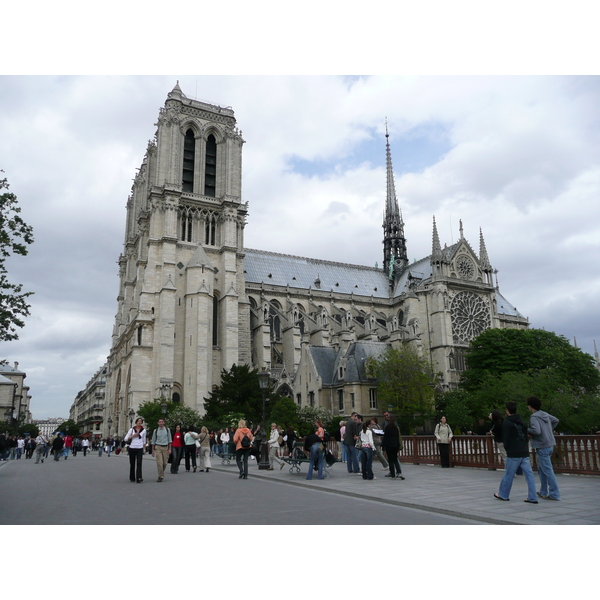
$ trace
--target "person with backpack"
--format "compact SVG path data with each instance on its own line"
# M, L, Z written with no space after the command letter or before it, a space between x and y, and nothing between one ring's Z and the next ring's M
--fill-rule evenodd
M235 432L233 440L236 446L236 461L239 471L239 478L248 479L248 457L250 453L253 439L254 439L251 430L246 427L246 421L242 419L238 423L238 427Z
M520 466L525 476L528 489L528 497L523 501L537 505L535 481L529 457L527 426L516 412L517 407L515 402L510 401L505 404L507 416L502 423L502 439L507 456L504 476L501 480L498 493L493 495L497 500L508 501L516 472Z

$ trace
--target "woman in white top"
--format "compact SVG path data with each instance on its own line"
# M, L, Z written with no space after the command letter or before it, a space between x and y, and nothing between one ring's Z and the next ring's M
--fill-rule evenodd
M373 454L375 447L372 431L369 428L370 421L368 420L362 424L362 430L360 434L361 446L359 453L359 459L361 466L362 478L366 480L371 480L375 479L372 468L373 458Z
M135 482L140 483L143 481L142 474L142 462L144 451L146 444L146 430L143 426L143 419L138 417L134 425L124 437L124 441L130 445L128 451L130 466L130 482Z

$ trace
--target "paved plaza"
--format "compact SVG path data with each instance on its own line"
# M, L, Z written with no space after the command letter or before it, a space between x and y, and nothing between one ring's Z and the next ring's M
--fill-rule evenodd
M504 472L464 468L442 469L436 466L403 464L404 481L387 479L377 462L374 466L376 480L364 481L360 475L348 474L345 463L335 463L327 479L306 481L306 464L300 473L290 473L288 467L271 471L258 470L256 462L251 461L248 481L240 480L234 462L228 465L214 457L211 473L186 473L182 462L179 475L172 475L167 471L164 483L156 483L156 465L150 456L144 457L144 483L138 484L128 482L128 460L126 456L79 455L57 463L50 458L37 466L32 459L0 463L0 524L90 524L259 524L343 524L347 522L370 524L497 524L592 525L600 524L600 477L557 474L562 500L558 502L540 499L538 505L525 504L526 485L523 477L516 477L509 502L501 502L493 498Z

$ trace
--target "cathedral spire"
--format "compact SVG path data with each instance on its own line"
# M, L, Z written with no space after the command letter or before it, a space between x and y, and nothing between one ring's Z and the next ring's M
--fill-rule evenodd
M396 196L388 129L386 119L386 174L387 178L386 207L383 225L384 235L384 254L383 269L388 274L391 281L395 280L395 273L401 272L408 263L406 248L406 241L404 237L404 225Z
M435 216L433 218L433 229L432 252L432 261L437 261L441 260L442 256L442 251L440 242L436 223Z
M481 266L484 271L488 271L491 270L491 266L481 228L480 229L480 244L479 257Z

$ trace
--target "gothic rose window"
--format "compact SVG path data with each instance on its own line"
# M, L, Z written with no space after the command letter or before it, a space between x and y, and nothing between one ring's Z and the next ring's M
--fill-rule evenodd
M466 256L461 256L457 261L457 270L460 277L466 279L473 279L475 274L475 267L472 261Z
M454 343L467 344L485 330L489 328L491 323L489 307L485 301L479 296L472 292L461 292L456 295L452 301L451 310L451 320Z

